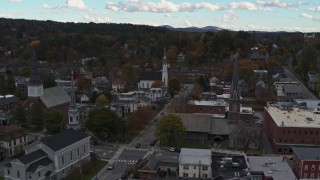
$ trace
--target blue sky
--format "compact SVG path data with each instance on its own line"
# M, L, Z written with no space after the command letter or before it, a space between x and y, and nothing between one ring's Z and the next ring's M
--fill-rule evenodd
M45 20L51 20L63 22L84 22L107 23L121 23L144 24L156 26L165 25L169 25L175 27L186 27L195 26L199 27L210 26L217 26L223 28L235 30L293 31L312 32L320 32L320 0L248 0L244 1L228 0L134 0L114 0L110 1L106 0L0 0L0 17Z

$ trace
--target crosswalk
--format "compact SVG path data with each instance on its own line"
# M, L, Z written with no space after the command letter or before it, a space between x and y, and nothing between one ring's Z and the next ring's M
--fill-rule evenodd
M151 149L138 148L132 147L128 147L125 149L130 150L146 151L149 151Z
M120 159L116 159L115 162L129 164L136 164L137 162L137 160L130 160Z

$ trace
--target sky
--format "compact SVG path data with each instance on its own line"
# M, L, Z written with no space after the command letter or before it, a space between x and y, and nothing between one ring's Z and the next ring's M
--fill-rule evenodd
M0 17L19 19L51 20L62 22L84 22L107 23L121 23L142 24L155 26L168 25L175 27L189 27L194 26L198 27L213 26L231 30L282 31L320 32L320 0L248 0L244 1L228 0L111 0L29 0L0 0Z

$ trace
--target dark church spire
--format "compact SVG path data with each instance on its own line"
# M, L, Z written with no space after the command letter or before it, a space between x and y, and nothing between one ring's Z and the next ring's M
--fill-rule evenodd
M239 56L237 53L233 58L234 61L233 74L231 87L230 96L230 100L237 101L241 100L240 99L239 82L239 66L238 68L239 64L238 62L239 60Z
M75 93L74 80L73 75L74 77L73 72L72 70L71 77L71 88L70 95L71 97L70 106L76 106L76 100Z
M38 73L37 60L38 62L36 55L35 50L33 50L32 63L32 72L31 76L29 80L29 85L41 85L42 83L39 72Z

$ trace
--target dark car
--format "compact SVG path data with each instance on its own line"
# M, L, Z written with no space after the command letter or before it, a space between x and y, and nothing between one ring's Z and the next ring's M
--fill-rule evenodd
M135 146L135 148L140 148L141 144L139 143L138 142Z
M175 151L179 153L181 152L181 148L175 148Z
M153 146L157 143L158 139L154 139L150 144L150 146Z

